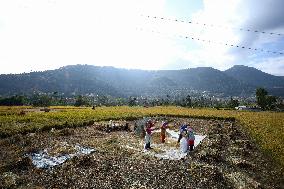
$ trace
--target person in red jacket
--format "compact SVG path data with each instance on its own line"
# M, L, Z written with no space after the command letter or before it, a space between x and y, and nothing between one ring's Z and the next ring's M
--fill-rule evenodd
M161 130L161 143L165 143L166 129L168 125L168 122L166 121L162 123Z
M192 151L194 147L195 135L193 129L190 127L188 130L188 140L189 150Z
M151 121L153 120L148 120L146 123L146 129L145 127L146 132L145 141L145 148L146 150L151 149L152 149L150 145L151 145L152 131L156 129L154 127L153 129L154 123Z

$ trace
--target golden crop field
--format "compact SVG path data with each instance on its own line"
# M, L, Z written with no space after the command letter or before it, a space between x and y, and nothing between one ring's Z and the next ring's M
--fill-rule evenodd
M100 107L93 110L90 107L86 108L81 108L69 106L65 107L61 107L50 107L51 111L47 113L31 107L0 107L0 137L5 137L20 133L27 133L48 130L52 128L77 127L90 125L95 121L114 119L117 120L132 120L139 117L148 116L164 115L171 116L188 116L198 118L203 118L224 119L222 118L236 119L242 126L259 145L265 153L271 154L276 161L280 162L284 168L284 113L270 112L252 112L229 110L203 109L191 109L171 106L167 107L149 107L151 108L122 106L120 107Z

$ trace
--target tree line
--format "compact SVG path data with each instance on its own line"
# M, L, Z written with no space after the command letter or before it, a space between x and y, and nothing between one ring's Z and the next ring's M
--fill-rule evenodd
M124 105L133 106L143 106L147 107L152 106L163 106L172 105L186 107L204 107L225 108L234 108L240 105L256 105L263 110L283 109L283 101L279 98L275 96L268 95L268 92L262 88L258 88L256 91L256 97L255 101L241 101L241 102L237 99L232 98L226 99L219 99L200 96L201 97L191 97L190 95L182 96L177 97L168 95L165 97L157 98L159 97L137 97L131 96L127 98L119 98L108 95L81 95L70 97L65 97L55 92L47 94L34 94L29 96L21 95L17 95L9 97L0 97L0 105L5 106L17 106L28 105L41 107L56 106L74 105L75 106L120 106Z

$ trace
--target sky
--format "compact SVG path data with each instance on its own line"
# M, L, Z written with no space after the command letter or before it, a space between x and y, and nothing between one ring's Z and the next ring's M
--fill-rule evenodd
M181 69L199 67L211 67L221 70L225 70L235 65L246 65L274 75L284 76L284 55L279 53L284 53L284 0L175 0L79 0L0 0L0 74L50 70L68 65L85 64L100 66L112 66L120 68L153 70L162 69ZM248 50L249 47L264 50ZM267 53L267 51L276 52L278 53ZM174 20L183 21L188 22L178 22ZM185 36L191 37L186 40ZM238 46L246 48L235 48Z

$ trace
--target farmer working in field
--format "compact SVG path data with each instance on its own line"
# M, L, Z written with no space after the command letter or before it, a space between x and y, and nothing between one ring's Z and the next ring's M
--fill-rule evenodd
M187 131L185 130L183 130L181 134L182 138L181 136L180 145L180 150L182 153L186 153L188 150L188 142Z
M156 129L154 127L153 129L154 123L153 124L152 120L148 120L146 123L146 127L145 131L146 129L145 142L145 148L146 150L151 149L152 149L150 145L151 145L151 139L152 131Z
M179 137L177 142L179 145L179 143L182 138L182 133L183 131L187 131L187 123L185 123L181 125L179 131L180 132Z
M192 151L194 147L195 136L194 133L193 129L190 127L188 130L188 140L189 150Z
M166 121L162 123L161 130L161 143L165 143L166 129L168 125L168 122Z

